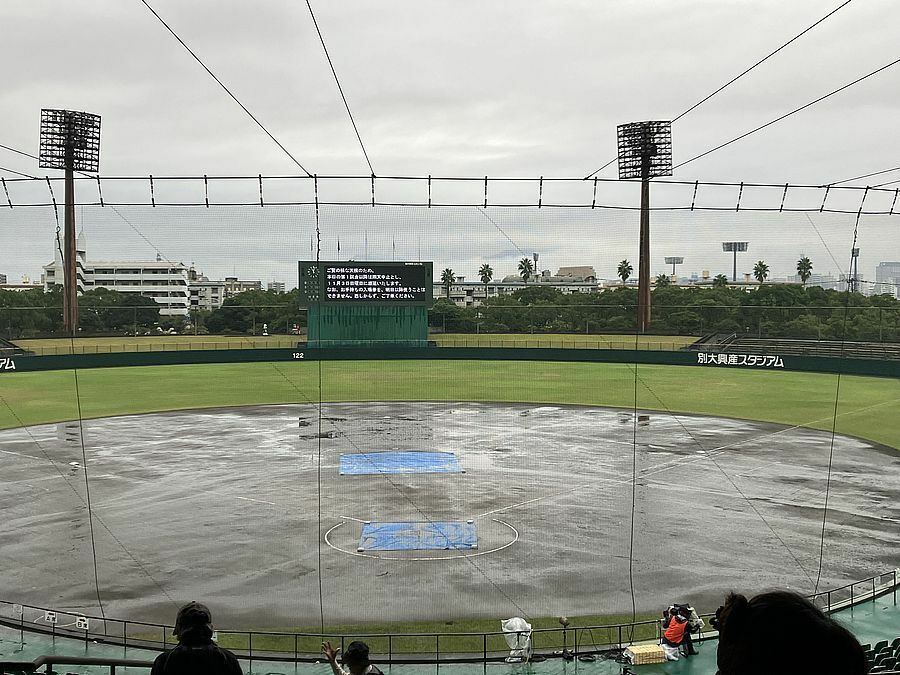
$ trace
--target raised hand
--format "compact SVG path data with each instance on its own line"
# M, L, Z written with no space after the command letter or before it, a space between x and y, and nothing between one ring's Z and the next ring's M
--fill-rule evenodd
M331 644L329 640L322 643L322 652L331 663L335 663L340 651L339 649L335 649Z

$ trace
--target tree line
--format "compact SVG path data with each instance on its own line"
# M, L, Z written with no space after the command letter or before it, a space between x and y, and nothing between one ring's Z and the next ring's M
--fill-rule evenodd
M706 287L680 287L670 284L659 284L652 291L652 333L666 335L702 335L714 333L735 333L763 337L810 339L840 339L874 341L900 341L900 301L889 295L864 296L858 293L784 284L763 284L753 289L729 287L724 283ZM452 333L631 333L636 331L637 288L624 286L595 293L565 294L552 287L535 284L507 295L489 298L477 307L462 308L445 298L437 299L429 315L430 325L435 329Z
M90 334L146 333L160 324L160 307L153 299L135 294L125 294L103 288L97 288L85 292L79 298L79 322L82 332ZM60 335L64 332L62 308L63 304L62 286L53 286L46 293L41 289L18 291L0 290L0 333L8 339Z
M713 333L735 333L766 337L814 339L844 339L900 342L900 300L889 295L872 296L798 285L762 284L754 289L732 288L723 283L707 287L682 287L658 282L652 293L652 333L664 335L701 335ZM637 289L626 286L590 293L565 294L547 285L537 284L516 290L513 294L488 298L477 307L459 307L447 298L438 298L428 313L431 329L450 333L632 333L636 330ZM100 288L89 291L80 297L80 326L85 335L147 334L162 326L197 334L288 334L305 331L307 313L301 309L298 289L286 293L258 290L244 292L226 300L221 308L211 311L194 311L187 317L164 317L153 299ZM9 339L62 335L62 293L58 287L45 293L39 289L20 292L0 291L0 334Z
M518 261L517 268L519 275L525 283L535 276L535 268L533 260L528 257L524 257ZM796 269L801 282L805 285L812 275L813 264L807 256L803 256L797 261ZM450 288L456 280L456 276L452 268L446 268L442 271L440 279L445 291L445 297L450 298ZM625 259L617 264L617 277L625 284L634 272L631 262ZM761 284L767 280L769 273L769 267L765 261L761 260L754 265L753 272L754 278ZM482 284L487 285L492 281L494 272L492 267L485 263L479 269L478 275ZM655 280L657 286L671 285L672 280L667 274L658 274ZM728 284L728 277L722 274L718 274L713 279L713 286L724 286Z

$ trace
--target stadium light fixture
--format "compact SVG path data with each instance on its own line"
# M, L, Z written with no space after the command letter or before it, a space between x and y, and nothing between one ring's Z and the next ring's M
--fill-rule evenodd
M664 258L667 265L672 265L672 274L674 278L676 271L676 265L683 264L685 258L678 256L668 256Z
M738 252L746 252L749 246L748 242L733 241L731 242L722 242L722 248L723 252L733 252L733 275L732 280L736 283L736 257Z
M73 336L77 330L78 318L76 256L74 171L96 173L99 169L100 139L100 116L84 112L42 108L40 126L39 168L59 169L65 171L65 245L63 265L64 279L64 324L66 332Z
M672 175L672 142L670 121L645 121L624 124L617 126L618 167L620 179L641 178L640 244L640 257L638 275L638 327L641 333L647 332L650 324L650 219L649 182L651 178Z

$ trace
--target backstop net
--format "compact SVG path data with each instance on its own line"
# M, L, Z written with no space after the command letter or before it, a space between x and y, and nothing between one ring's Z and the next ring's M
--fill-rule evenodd
M558 628L560 615L592 631L536 634L536 647L614 644L654 634L659 611L677 601L711 613L730 589L750 593L777 586L812 595L897 566L900 426L900 258L893 191L655 182L652 187L649 325L640 326L638 186L622 182L533 180L202 178L78 180L76 215L79 324L73 336L63 326L64 226L57 182L5 180L0 220L7 285L0 293L0 441L3 571L0 576L0 615L26 624L160 642L181 603L195 599L211 606L226 645L245 650L255 630L258 650L315 652L320 636L393 635L367 638L376 653L476 653L504 649L499 620L522 616L538 628Z

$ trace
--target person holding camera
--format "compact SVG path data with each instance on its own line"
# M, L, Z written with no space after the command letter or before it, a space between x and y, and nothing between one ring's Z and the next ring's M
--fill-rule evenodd
M664 612L663 632L663 644L676 649L680 649L685 657L699 654L694 648L691 636L690 616L682 606L675 605Z

